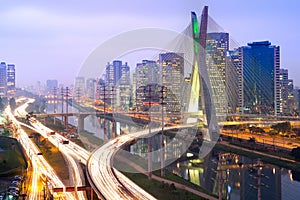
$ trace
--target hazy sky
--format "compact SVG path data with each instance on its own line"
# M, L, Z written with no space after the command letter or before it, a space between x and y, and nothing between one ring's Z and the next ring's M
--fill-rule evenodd
M281 46L281 67L287 68L296 85L300 86L300 65L299 47L300 43L300 14L299 10L300 1L296 0L254 0L250 1L232 0L213 0L209 1L195 0L114 0L106 1L102 0L84 1L69 0L59 1L55 0L49 1L6 1L2 0L0 6L0 61L16 64L16 72L17 86L34 84L39 80L43 82L48 79L56 79L60 82L70 84L78 73L81 66L90 53L102 43L117 34L139 28L151 27L175 30L180 32L190 23L190 12L195 11L199 16L204 5L209 5L209 15L229 33L231 37L241 45L245 45L249 42L263 40L268 40L277 45Z

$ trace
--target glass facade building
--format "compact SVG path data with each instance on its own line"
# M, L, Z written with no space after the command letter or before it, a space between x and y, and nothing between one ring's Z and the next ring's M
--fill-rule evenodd
M243 111L248 113L255 114L273 114L277 115L280 114L280 84L279 80L280 72L280 47L272 45L269 41L258 42L248 43L248 46L240 47L240 59L241 65L243 69L243 83L242 87L243 93Z

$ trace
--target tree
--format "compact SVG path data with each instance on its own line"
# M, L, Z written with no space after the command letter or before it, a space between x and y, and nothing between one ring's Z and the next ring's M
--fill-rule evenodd
M254 144L252 143L256 143L256 139L254 137L250 137L248 141L248 142Z
M291 155L295 157L296 160L300 160L300 147L296 147L298 148L293 148L291 152Z
M290 122L285 122L281 123L278 123L271 126L271 128L277 131L277 133L283 132L281 133L286 133L290 131L291 131L291 126Z

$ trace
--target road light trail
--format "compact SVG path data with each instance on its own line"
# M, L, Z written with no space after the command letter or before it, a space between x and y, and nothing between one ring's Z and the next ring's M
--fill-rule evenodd
M74 152L70 150L68 145L61 145L59 146L60 142L65 140L67 139L63 137L56 133L55 134L55 135L48 136L48 133L53 131L36 120L37 119L31 118L33 119L29 121L33 127L27 125L22 123L21 124L40 133L44 138L46 138L55 146L60 147L60 150L64 155L70 165L69 168L74 173L70 173L72 174L72 178L75 186L79 186L86 185L83 183L84 177L84 175L80 172L78 163L74 160L76 159L81 160L81 159L86 161L89 155L88 151L81 152L77 154L74 154ZM28 101L21 106L16 109L15 113L19 116L25 116L28 114L25 109L28 107L29 103L33 103L35 99L28 99ZM79 191L77 192L76 192L78 199L83 200L81 199L86 199L85 194L84 196L84 191ZM81 148L76 148L79 149Z
M39 199L39 194L37 190L37 185L39 177L38 175L41 174L45 174L52 185L56 187L65 187L61 180L59 178L56 174L54 170L45 159L43 156L37 154L40 152L39 150L33 142L29 139L27 134L25 132L21 127L20 123L13 115L9 106L5 109L5 113L16 127L17 129L18 139L21 144L23 147L27 155L32 161L34 175L32 180L31 187L32 191L30 193L29 198L30 200L34 200ZM73 195L67 193L65 194L66 198L71 200L75 199Z
M149 134L148 130L143 130L137 132L124 135L120 135L120 136L108 142L93 152L90 157L87 164L87 175L91 184L96 188L96 193L101 197L107 199L156 199L129 179L112 166L111 161L114 155L126 144L140 137L146 136ZM177 128L189 127L192 125L184 125L186 126L168 127L167 126L166 130ZM152 130L153 133L161 130L161 128L157 128Z
M71 156L82 162L87 165L87 176L91 184L95 190L98 196L102 199L113 199L111 200L120 199L156 199L151 195L137 185L117 170L111 166L111 161L113 157L118 151L121 148L127 143L140 137L148 135L148 130L145 130L125 135L122 135L115 139L110 141L102 146L98 150L94 151L92 155L86 150L81 147L70 141L68 145L59 145L61 141L67 140L66 138L56 133L53 135L48 135L46 134L53 131L36 120L37 119L31 118L34 119L30 121L32 126L44 137L48 139L51 143L61 149L62 152ZM26 116L26 112L24 108L24 110L19 110L18 113L23 116ZM169 127L165 130L177 128L180 128L181 126L175 127ZM153 132L161 131L161 127L153 130ZM190 127L191 125L186 126L181 127Z

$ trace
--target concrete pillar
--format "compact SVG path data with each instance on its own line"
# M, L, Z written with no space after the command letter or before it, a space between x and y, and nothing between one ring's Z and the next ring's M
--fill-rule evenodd
M79 132L84 131L84 118L86 118L82 115L79 115L78 118L78 127L77 127Z
M67 123L67 117L69 116L65 115L63 116L64 120L64 125L67 130L68 121Z

